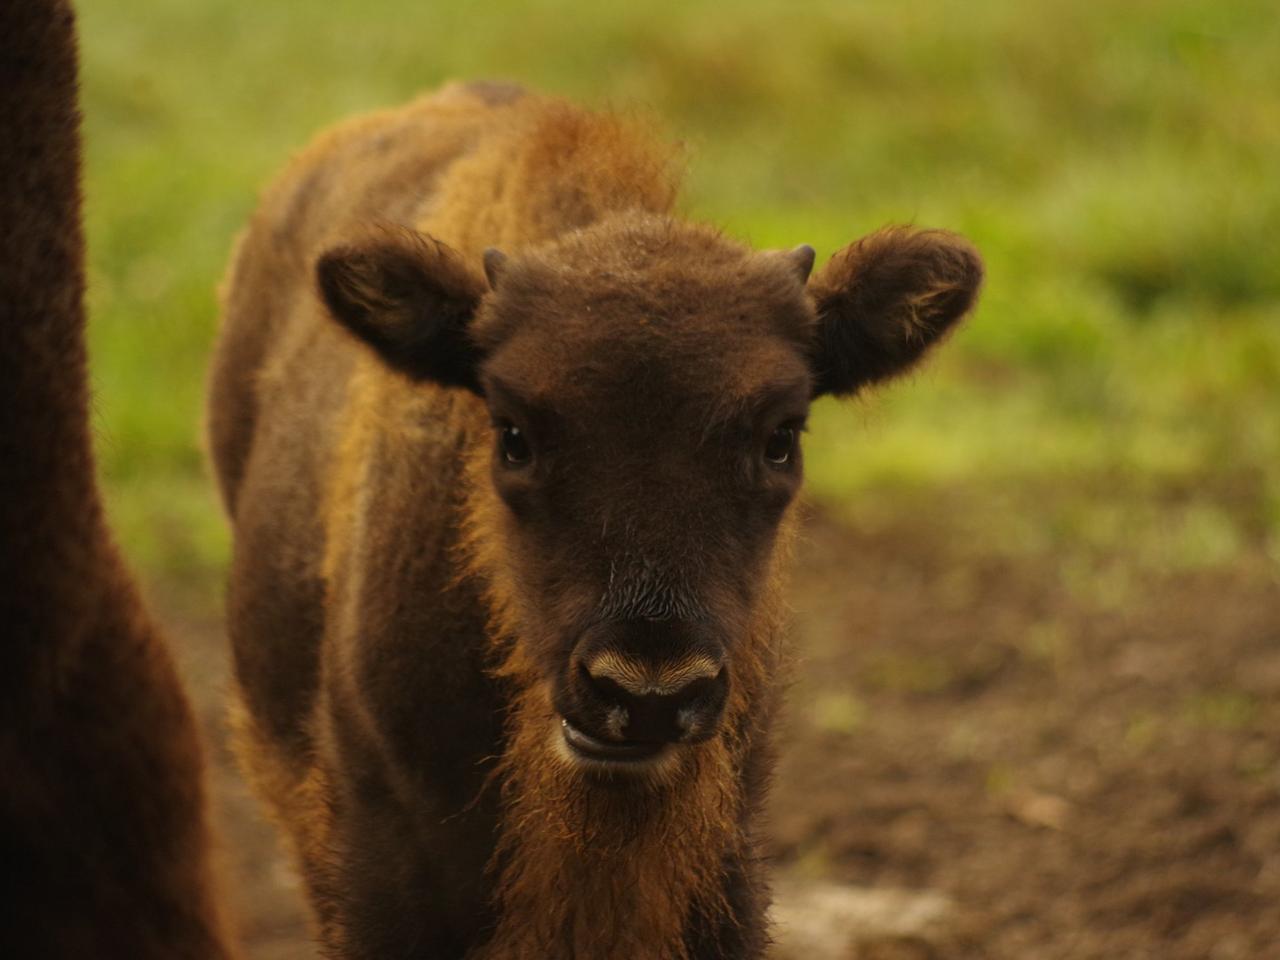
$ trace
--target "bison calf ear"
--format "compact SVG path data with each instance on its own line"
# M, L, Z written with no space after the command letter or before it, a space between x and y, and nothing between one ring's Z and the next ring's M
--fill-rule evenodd
M885 380L909 369L965 315L975 302L983 274L982 262L976 250L962 237L943 231L918 231L903 227L889 227L873 233L837 253L807 285L817 307L818 327L815 345L815 394L852 394L863 386Z
M416 379L433 381L481 393L477 368L482 355L469 336L469 325L486 287L483 279L473 273L456 251L431 238L411 230L391 227L371 232L365 239L327 251L319 259L316 270L320 293L331 314L350 331L374 348L388 365Z

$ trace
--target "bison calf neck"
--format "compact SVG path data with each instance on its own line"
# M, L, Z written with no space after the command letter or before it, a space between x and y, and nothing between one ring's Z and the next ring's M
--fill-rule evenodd
M211 447L236 538L228 610L238 678L237 719L242 760L294 846L328 954L335 957L654 958L756 957L765 949L767 896L753 824L772 768L770 740L783 664L781 581L801 474L800 434L813 397L851 393L912 366L973 304L982 266L971 246L950 233L887 228L842 249L811 279L812 249L754 252L711 229L674 218L675 157L637 123L490 83L450 87L401 109L361 118L320 137L268 191L233 259L212 383Z

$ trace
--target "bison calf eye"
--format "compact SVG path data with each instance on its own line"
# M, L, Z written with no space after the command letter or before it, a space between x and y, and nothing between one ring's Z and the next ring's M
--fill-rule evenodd
M524 433L516 426L509 424L500 427L499 444L503 459L508 465L519 466L528 463L532 458L532 450Z
M768 463L779 466L787 464L793 457L796 439L796 431L794 427L788 426L780 426L773 431L766 442L764 456Z

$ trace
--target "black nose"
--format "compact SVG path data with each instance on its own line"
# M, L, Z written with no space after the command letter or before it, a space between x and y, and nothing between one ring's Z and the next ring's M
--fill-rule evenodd
M672 742L704 739L712 733L723 705L726 680L723 664L702 657L646 670L644 665L615 654L604 654L583 667L584 679L595 698L606 709L605 728L615 739L651 742Z
M683 633L677 625L647 625L640 629L613 630L583 642L575 659L579 714L603 740L659 743L707 740L715 731L727 697L728 673L720 645L684 635L675 643L672 632Z

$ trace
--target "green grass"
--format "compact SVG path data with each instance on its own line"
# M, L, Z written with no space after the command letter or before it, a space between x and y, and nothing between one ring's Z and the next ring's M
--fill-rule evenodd
M624 4L335 0L318 6L267 0L85 0L81 3L91 283L91 344L102 462L114 515L127 548L151 576L206 578L225 561L226 540L199 449L201 395L216 312L214 293L231 242L264 182L314 131L349 113L398 102L449 77L501 76L599 103L647 104L691 150L687 210L763 247L812 242L823 256L888 220L950 227L968 233L988 257L989 277L980 312L924 372L876 397L818 409L808 443L810 482L816 494L863 518L892 513L912 498L965 494L965 523L1008 549L1126 557L1158 570L1230 563L1249 553L1280 560L1280 63L1280 21L1270 3L1198 0L878 4L687 0Z

